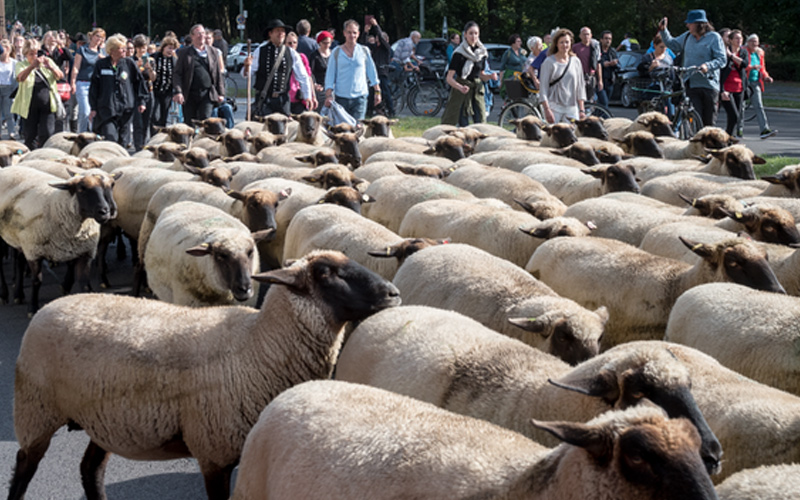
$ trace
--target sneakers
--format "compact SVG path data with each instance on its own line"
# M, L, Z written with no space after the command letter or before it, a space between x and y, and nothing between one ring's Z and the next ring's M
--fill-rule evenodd
M772 130L768 128L762 130L760 136L761 139L765 139L775 135L777 132L777 130Z
M738 138L742 138L743 136L743 127L739 127L736 131L736 135Z

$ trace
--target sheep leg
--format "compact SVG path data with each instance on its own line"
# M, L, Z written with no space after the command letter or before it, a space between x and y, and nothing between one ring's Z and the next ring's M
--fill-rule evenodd
M116 239L116 253L118 261L124 261L127 255L122 231L118 231Z
M28 265L31 271L31 280L32 284L31 299L28 309L28 316L31 317L39 310L39 293L42 280L42 259L37 259L32 261L28 261Z
M97 258L97 262L100 278L100 284L101 288L109 288L110 284L108 278L108 268L106 258L109 245L116 237L119 229L115 227L110 227L105 224L101 228L101 233L98 245Z
M8 256L8 245L0 238L0 304L7 304L9 297L9 292L4 269L4 264L3 260Z
M39 442L26 449L21 449L17 451L16 464L9 488L8 500L19 500L23 499L28 486L36 471L40 462L49 446L50 442L50 437Z
M221 466L203 461L198 461L203 475L207 494L209 500L227 500L230 495L230 486L231 476L236 464L230 464L225 466Z
M63 295L68 295L70 292L74 283L75 277L75 264L76 260L72 260L67 263L67 269L61 286L61 290Z
M21 252L17 250L12 250L13 255L12 260L15 264L15 279L14 302L16 304L23 304L25 299L23 286L25 274L26 264L27 264Z
M104 487L104 478L106 465L110 457L110 453L102 448L93 441L90 441L80 465L81 476L81 480L87 500L106 500L106 495Z
M144 264L141 260L134 268L133 284L132 293L134 297L140 297L142 289L146 286L147 280L146 270L144 268Z
M131 237L126 235L127 238L131 247L131 261L134 266L139 264L139 260L138 247L138 241Z

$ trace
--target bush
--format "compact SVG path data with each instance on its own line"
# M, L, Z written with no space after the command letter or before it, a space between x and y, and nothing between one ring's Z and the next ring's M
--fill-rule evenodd
M788 81L800 81L800 55L794 54L792 55L767 57L766 67L769 73L775 80Z

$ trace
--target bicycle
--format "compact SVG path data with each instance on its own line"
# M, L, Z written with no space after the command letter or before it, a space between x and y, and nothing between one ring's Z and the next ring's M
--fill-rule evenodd
M694 136L703 126L701 115L695 109L686 92L684 77L700 70L696 65L690 67L673 67L670 71L656 76L655 82L648 80L658 85L658 88L644 87L646 88L631 86L632 90L640 92L644 95L655 94L652 98L642 100L639 105L639 114L651 111L656 111L667 114L667 100L678 99L673 116L671 118L672 129L676 136L683 140L687 140ZM679 85L679 90L673 90L675 84Z
M436 73L431 71L422 65L419 71L407 71L402 76L402 80L398 86L397 79L392 76L398 71L406 71L390 65L388 69L389 75L389 88L391 92L396 115L400 113L406 105L415 116L436 116L444 106L447 97L441 84L441 80ZM428 74L433 75L428 78Z

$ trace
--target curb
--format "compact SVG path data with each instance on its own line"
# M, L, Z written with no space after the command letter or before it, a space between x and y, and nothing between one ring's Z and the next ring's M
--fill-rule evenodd
M800 114L800 109L787 108L769 107L768 107L763 108L767 111L772 112L784 113L793 114Z

